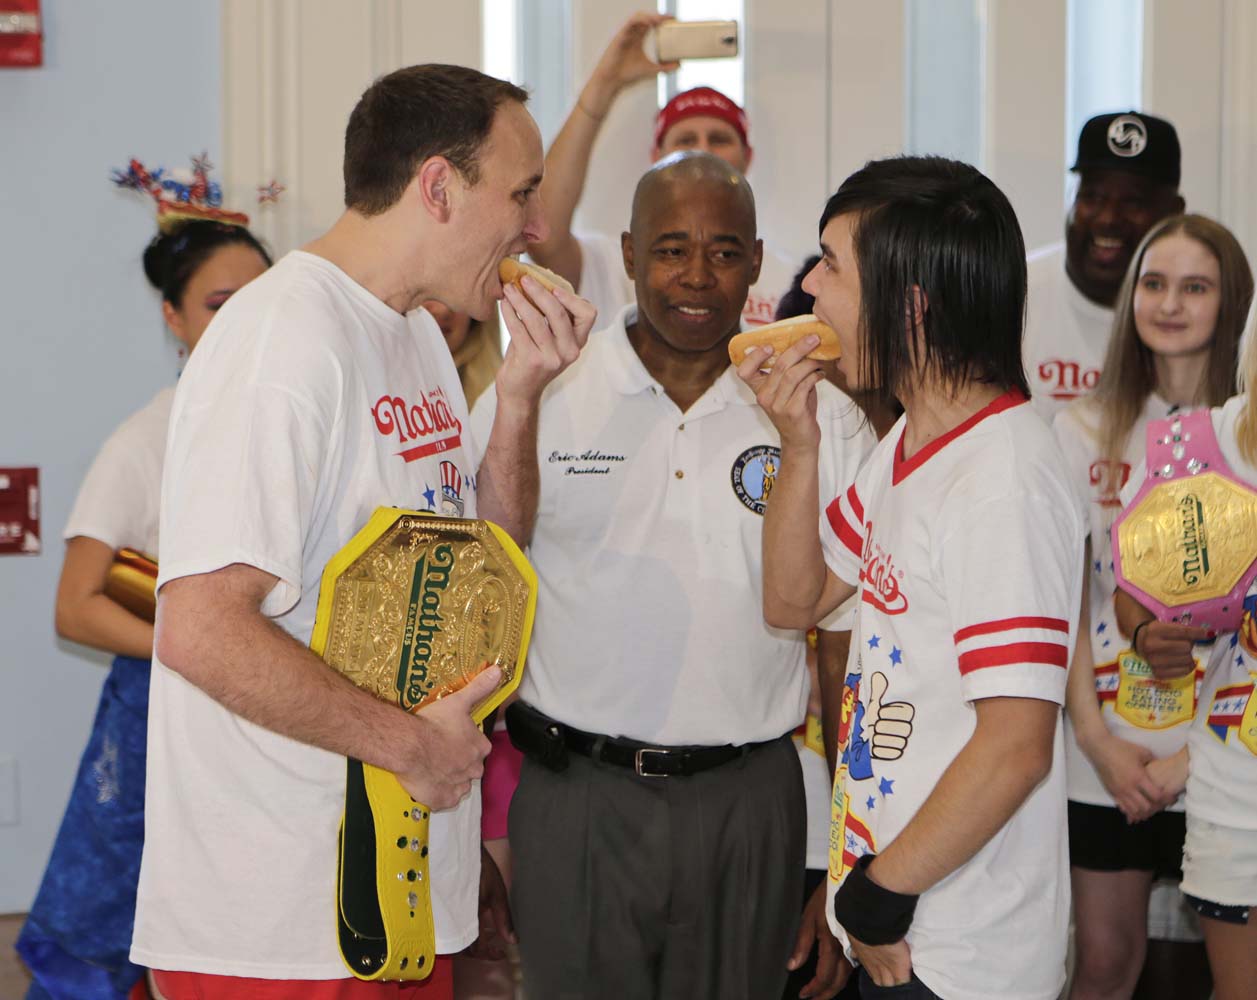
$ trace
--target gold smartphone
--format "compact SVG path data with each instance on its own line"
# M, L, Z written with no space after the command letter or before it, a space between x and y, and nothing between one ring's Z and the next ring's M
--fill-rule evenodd
M707 59L735 57L738 53L738 22L733 20L680 21L672 20L663 22L655 30L655 43L657 60L661 62L671 62L687 59Z

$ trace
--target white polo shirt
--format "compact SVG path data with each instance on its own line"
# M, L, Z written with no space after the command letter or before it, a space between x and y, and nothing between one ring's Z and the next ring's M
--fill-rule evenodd
M667 745L712 745L770 740L794 729L804 718L808 685L803 634L766 627L761 609L761 512L780 465L777 433L731 366L685 414L649 373L628 341L626 326L636 321L636 305L624 308L615 324L591 338L581 357L546 390L540 413L539 446L541 493L530 557L540 580L537 615L520 696L547 714L579 729ZM820 491L828 496L853 475L874 441L852 401L824 382L818 388L823 441ZM491 389L477 402L472 419L473 436L490 427L497 398Z
M625 273L620 239L601 235L577 235L582 254L582 272L578 292L598 309L600 328L613 322L623 308L635 301L635 286ZM742 316L744 326L758 326L773 322L779 299L790 288L795 274L804 261L803 257L792 263L789 258L765 244L763 249L760 276L749 292Z
M1023 343L1023 362L1035 409L1048 422L1072 400L1088 395L1097 384L1107 349L1114 317L1113 311L1090 300L1073 285L1065 271L1065 248L1063 242L1036 252L1027 259L1028 279L1026 325Z

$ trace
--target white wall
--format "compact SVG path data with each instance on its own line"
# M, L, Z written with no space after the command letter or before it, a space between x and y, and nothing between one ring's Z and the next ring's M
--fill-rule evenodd
M112 187L108 173L134 155L151 165L186 166L188 155L206 148L215 160L220 153L219 3L175 4L153 0L95 3L54 0L45 3L46 66L0 73L0 304L0 465L39 465L41 472L44 551L39 557L0 557L0 757L16 756L19 774L19 823L0 827L0 912L24 910L34 895L92 719L106 662L69 644L53 643L53 597L63 551L59 535L86 467L113 426L175 378L177 353L160 320L158 297L144 283L139 254L156 229L150 201Z

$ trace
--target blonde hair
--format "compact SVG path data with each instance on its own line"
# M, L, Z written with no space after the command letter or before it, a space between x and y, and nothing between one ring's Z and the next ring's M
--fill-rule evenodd
M472 321L466 338L453 356L469 410L478 398L493 382L503 359L496 308L491 317L483 321Z
M1257 391L1257 302L1250 309L1242 341L1240 361L1237 373L1237 388L1240 394L1246 395L1237 423L1237 445L1242 456L1250 464L1257 464L1257 416L1252 405L1253 393Z
M1194 403L1218 407L1233 394L1239 341L1254 293L1253 274L1243 250L1231 232L1219 223L1202 215L1185 214L1168 217L1152 227L1138 246L1127 271L1118 298L1111 338L1093 400L1098 410L1101 453L1111 461L1120 461L1131 433L1157 383L1153 352L1139 339L1134 317L1133 302L1143 260L1150 245L1163 238L1180 233L1205 246L1220 264L1220 304L1207 366L1196 391ZM1250 432L1257 446L1257 427Z

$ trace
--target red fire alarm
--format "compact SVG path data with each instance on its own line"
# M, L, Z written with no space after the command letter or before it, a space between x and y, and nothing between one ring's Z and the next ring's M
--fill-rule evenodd
M40 550L39 468L22 468L0 468L0 555L15 554L38 554Z
M42 26L40 12L40 0L0 0L0 67L15 68L37 67L42 65Z

